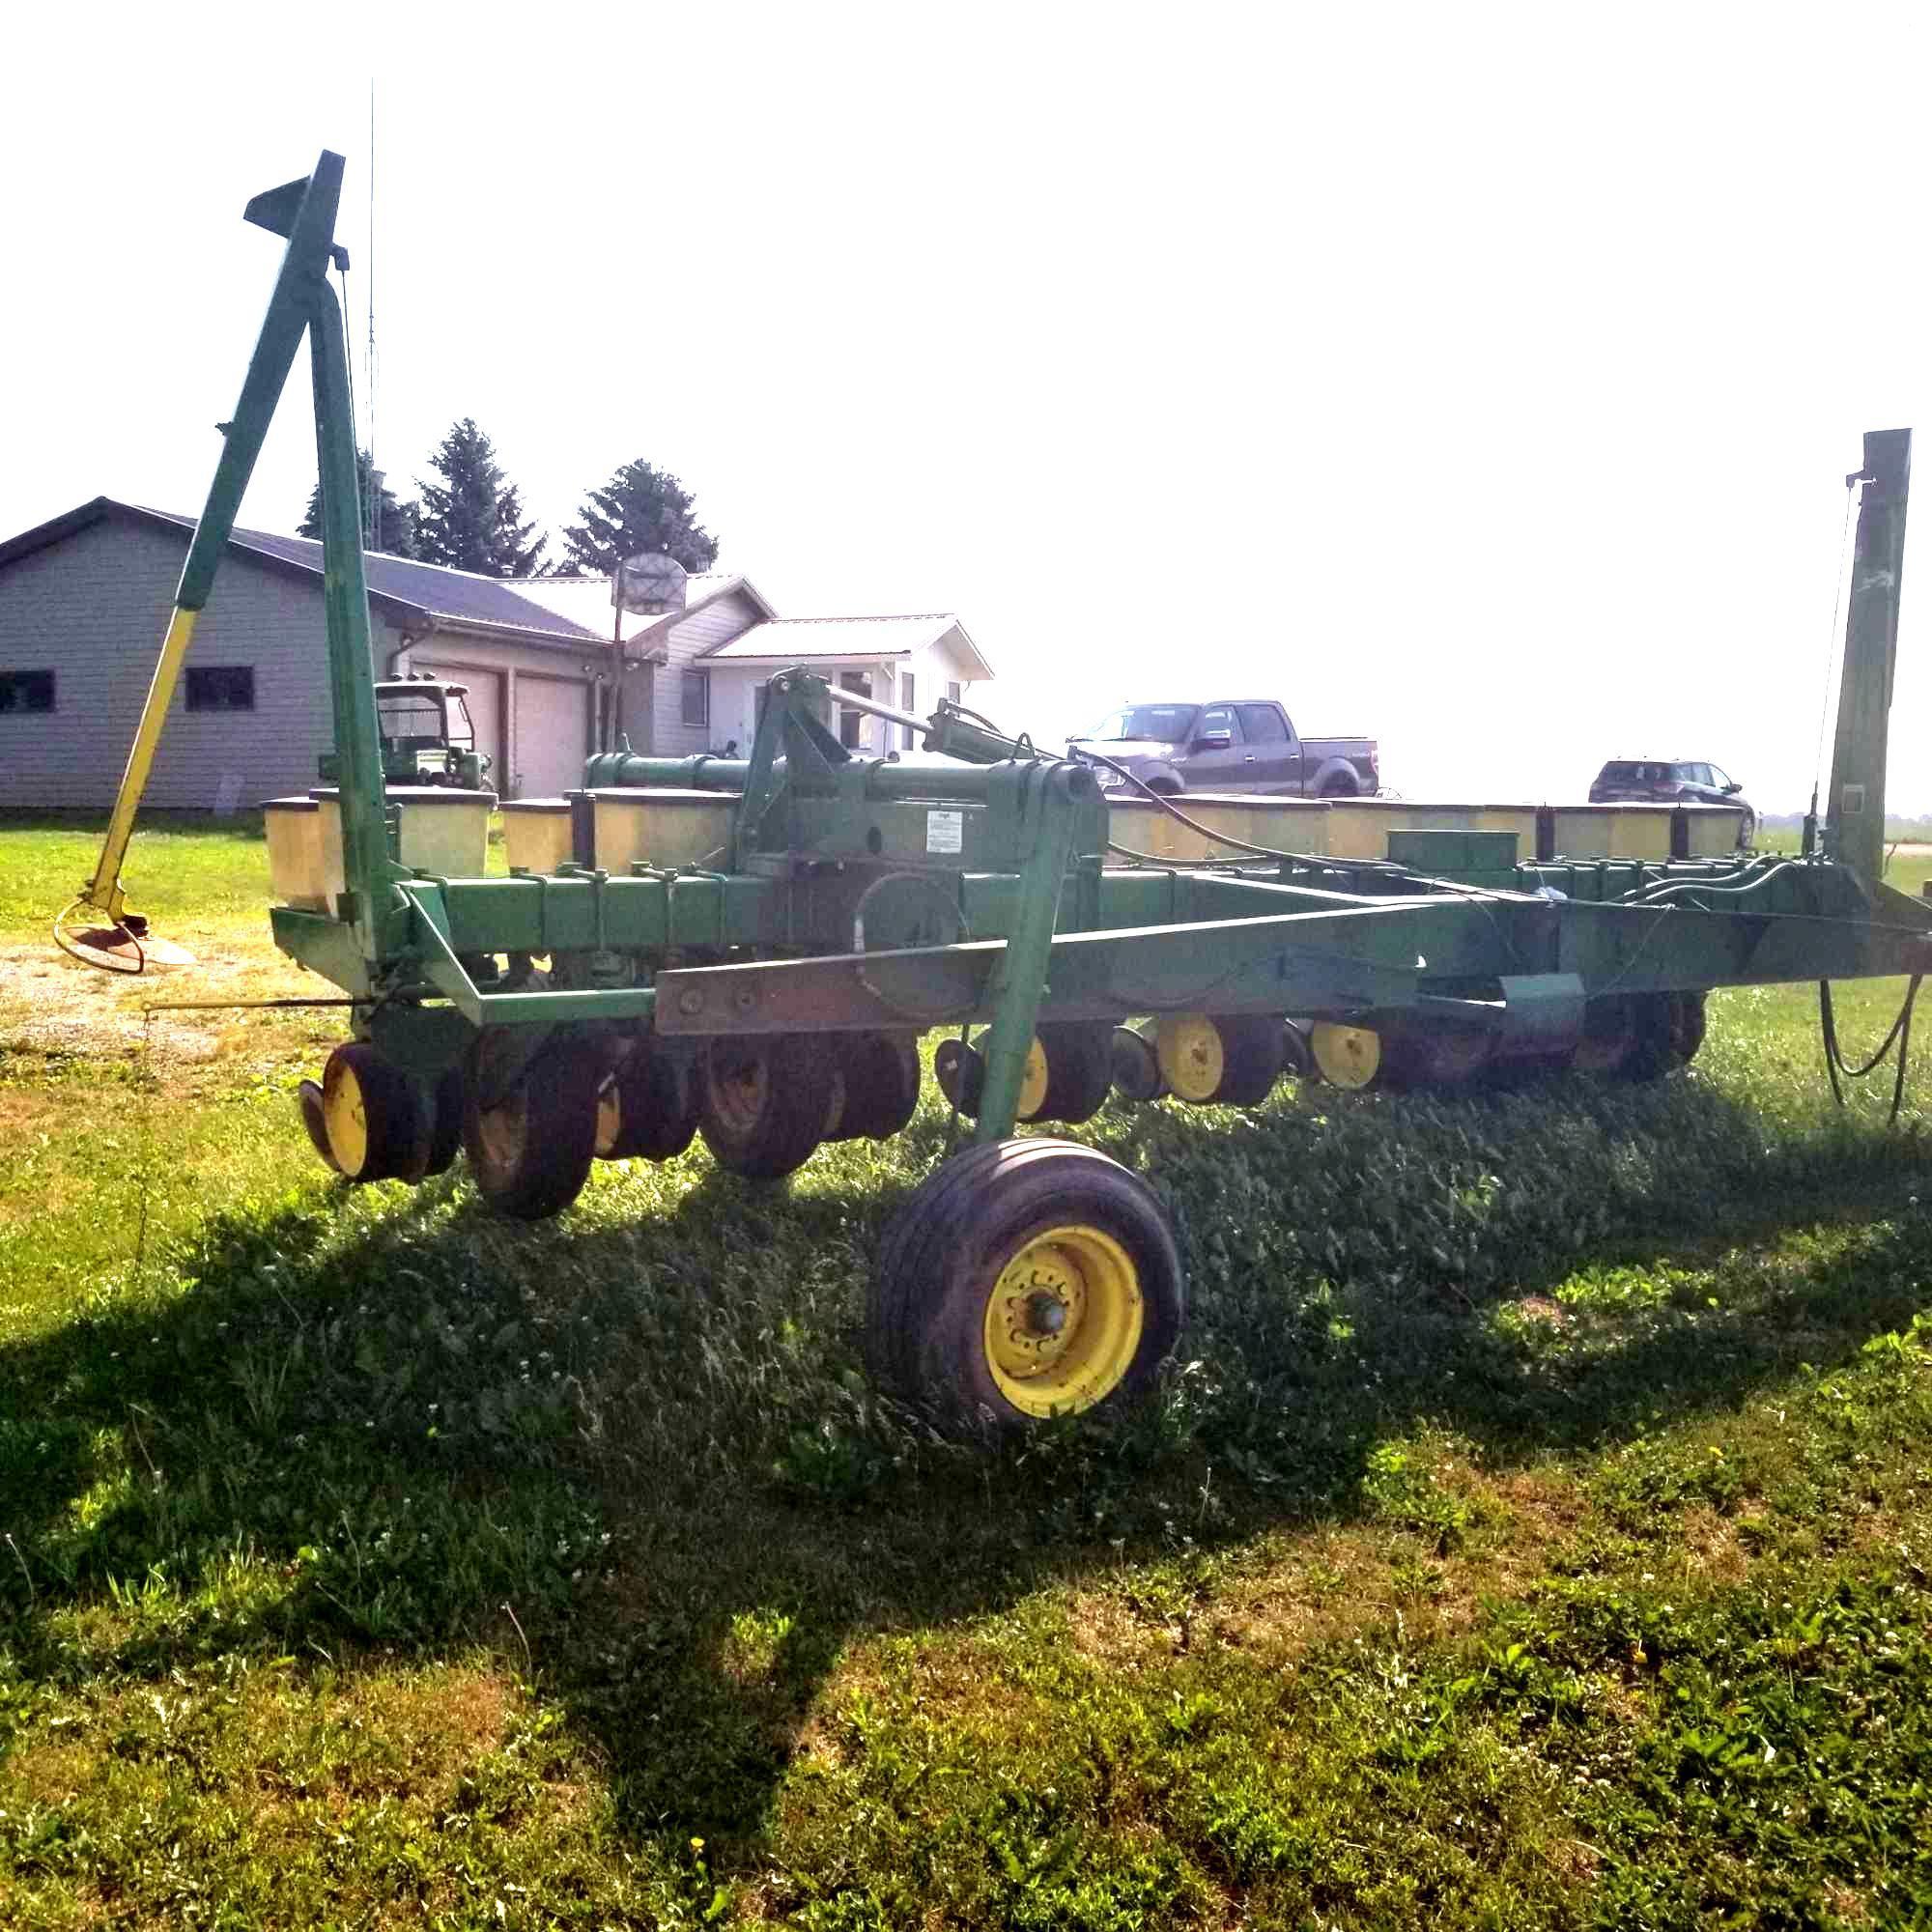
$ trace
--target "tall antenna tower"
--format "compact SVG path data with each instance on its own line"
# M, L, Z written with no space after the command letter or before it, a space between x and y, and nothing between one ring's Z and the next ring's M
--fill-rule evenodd
M376 87L373 75L370 82L368 200L368 240L364 276L367 322L364 392L367 399L366 447L368 452L365 479L366 501L363 522L367 546L373 550L382 550L384 536L381 526L383 478L377 463L377 397L378 372L374 294L376 146Z

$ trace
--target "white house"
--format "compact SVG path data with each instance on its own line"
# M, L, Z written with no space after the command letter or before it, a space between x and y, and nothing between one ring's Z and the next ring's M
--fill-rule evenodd
M554 794L577 784L621 674L623 727L634 749L673 756L752 744L759 686L776 670L803 662L850 688L920 712L992 676L991 669L954 616L783 619L746 578L724 572L691 577L684 610L617 618L605 579L496 580L372 553L365 556L376 676L429 672L466 684L479 748L492 758L490 783L505 797ZM99 497L0 545L0 806L105 808L118 786L194 524L192 519ZM307 789L331 737L320 543L238 528L192 644L148 792L153 805L207 809L223 793L246 802ZM883 721L841 709L838 728L847 743L880 752L895 749Z

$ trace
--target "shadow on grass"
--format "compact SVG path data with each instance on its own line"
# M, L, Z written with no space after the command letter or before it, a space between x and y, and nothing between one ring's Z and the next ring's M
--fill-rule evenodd
M1657 1301L1590 1349L1499 1311L1591 1266L1644 1270L1837 1218L1900 1209L1926 1164L1918 1145L1851 1131L1766 1145L1762 1124L1708 1088L1685 1081L1643 1093L1581 1087L1453 1105L1283 1104L1256 1116L1108 1113L1093 1136L1151 1175L1174 1206L1192 1280L1193 1324L1162 1397L1131 1416L1070 1423L1001 1450L948 1446L866 1386L856 1330L876 1236L941 1135L928 1113L894 1166L878 1150L841 1151L787 1193L749 1189L695 1154L678 1167L610 1178L558 1224L523 1229L487 1217L458 1179L352 1198L330 1188L212 1217L176 1260L183 1292L109 1297L102 1312L0 1354L1 1628L29 1676L72 1678L71 1611L108 1598L123 1614L100 1668L155 1672L255 1643L336 1661L486 1636L533 1667L602 1748L629 1829L749 1840L809 1728L825 1676L852 1635L953 1623L1004 1610L1045 1580L1169 1552L1177 1520L1203 1544L1355 1515L1375 1444L1428 1422L1461 1433L1498 1463L1603 1444L1739 1401L1802 1359L1827 1369L1932 1301L1932 1229L1910 1208L1844 1242L1797 1240L1717 1309Z

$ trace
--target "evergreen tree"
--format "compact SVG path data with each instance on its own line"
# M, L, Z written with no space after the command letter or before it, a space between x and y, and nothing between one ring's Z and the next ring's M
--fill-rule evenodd
M469 417L452 425L430 463L442 483L418 482L421 494L417 526L417 555L422 560L501 579L539 574L547 539L535 535L535 523L523 521L519 490L505 479L490 440Z
M373 519L370 513L371 456L367 450L357 450L357 469L364 526L364 541L366 549L405 558L417 557L417 505L401 502L384 482ZM320 541L323 535L321 484L319 480L310 494L306 510L297 534Z
M639 459L622 466L604 488L588 493L581 513L582 521L563 531L571 564L581 571L609 576L622 559L643 553L667 553L689 572L708 571L717 556L718 543L694 518L694 498L676 477Z

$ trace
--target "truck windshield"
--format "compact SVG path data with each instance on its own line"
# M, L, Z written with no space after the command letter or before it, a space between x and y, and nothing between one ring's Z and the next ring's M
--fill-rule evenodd
M1126 707L1108 715L1086 737L1095 742L1119 742L1139 739L1177 743L1185 741L1200 706L1192 704L1147 704Z
M441 696L429 694L408 694L380 696L378 703L380 732L386 745L398 750L424 744L440 746L443 743L444 720Z

